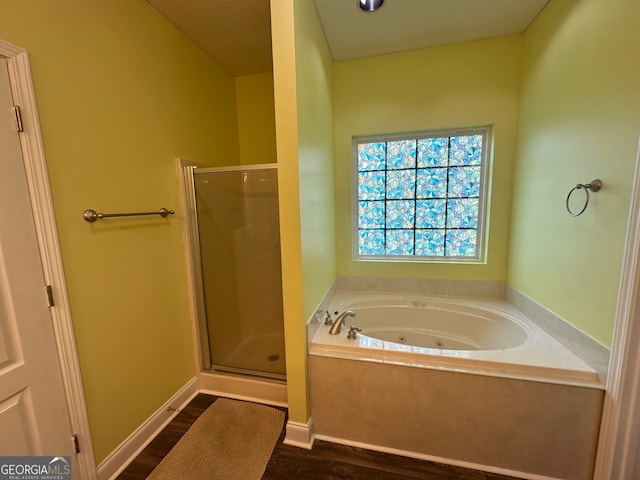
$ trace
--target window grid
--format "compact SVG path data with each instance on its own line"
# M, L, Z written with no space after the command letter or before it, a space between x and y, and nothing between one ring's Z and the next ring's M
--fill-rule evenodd
M356 160L358 165L357 226L358 237L357 246L358 255L368 257L384 256L425 257L472 257L477 260L480 246L478 235L481 231L480 219L481 215L481 183L482 169L486 163L485 154L487 130L473 132L444 134L431 137L418 137L399 139L373 139L368 141L362 140L356 142ZM446 163L431 165L425 159L421 165L420 142L424 140L437 140L446 138ZM431 195L427 192L420 193L420 174L431 175L435 172L445 173L446 185L441 195ZM434 202L439 200L444 202L443 216L436 225L418 223L421 211L420 202ZM360 168L360 146L383 146L384 159L377 168ZM456 200L475 200L475 218L467 225L449 216ZM480 153L474 154L476 159L466 163L464 159L453 161L453 156L465 154L454 148L451 139L465 137L473 138ZM361 195L362 172L371 176L378 173L383 180L381 188L384 193L381 197ZM413 178L412 188L407 184L403 193L390 195L390 173L397 175L401 172L412 172ZM382 202L382 211L378 214L383 220L383 226L367 226L361 211L374 202ZM459 175L465 172L470 173L477 183L470 188L478 193L471 194L454 195L455 189L461 189L460 185L454 185L454 172ZM399 207L398 202L411 201L413 206L410 222L396 218L390 225L390 206ZM402 247L403 253L393 252L389 239L389 232L410 232L411 245ZM391 163L389 145L409 141L413 143L412 155L399 161L396 156ZM419 246L419 233L442 231L437 249L443 253L433 254L433 249L429 247ZM379 251L371 253L361 245L368 237L360 238L364 232L380 232L382 241ZM458 231L474 232L471 240L472 248L461 249L453 245L452 233ZM410 166L397 165L407 159L411 160ZM432 238L423 238L423 242L433 242ZM430 253L420 253L425 250ZM456 220L459 224L453 225Z

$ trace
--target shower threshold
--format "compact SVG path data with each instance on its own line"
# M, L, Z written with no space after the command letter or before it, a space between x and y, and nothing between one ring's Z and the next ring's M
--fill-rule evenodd
M204 373L224 373L252 377L256 377L259 379L266 379L286 382L286 374L276 373L272 372L241 368L223 365L219 365L213 364L211 370L203 370Z
M239 373L207 370L203 370L198 375L199 390L212 394L225 397L277 406L286 407L288 402L287 391L287 385L284 380Z

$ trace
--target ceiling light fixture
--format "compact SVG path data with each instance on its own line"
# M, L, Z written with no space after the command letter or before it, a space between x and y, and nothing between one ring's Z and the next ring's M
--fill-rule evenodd
M384 0L359 0L358 4L359 4L360 9L361 9L366 12L372 12L376 10L381 7L384 2Z

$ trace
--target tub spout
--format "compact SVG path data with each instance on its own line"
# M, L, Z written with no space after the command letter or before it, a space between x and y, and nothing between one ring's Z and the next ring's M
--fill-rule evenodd
M354 317L357 315L351 310L346 310L339 315L335 320L330 329L329 334L334 335L339 334L343 325L345 325L345 318L349 316L350 317Z

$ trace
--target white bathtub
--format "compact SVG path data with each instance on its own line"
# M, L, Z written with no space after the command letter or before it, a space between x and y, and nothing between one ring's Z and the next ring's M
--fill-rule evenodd
M339 335L330 335L328 326L320 325L312 340L309 354L314 355L403 365L413 367L448 370L460 372L603 388L596 372L504 300L445 297L424 297L416 295L367 294L361 292L337 291L328 310L333 313L353 310L355 317L346 317L346 324ZM347 339L350 325L361 329L355 340Z

